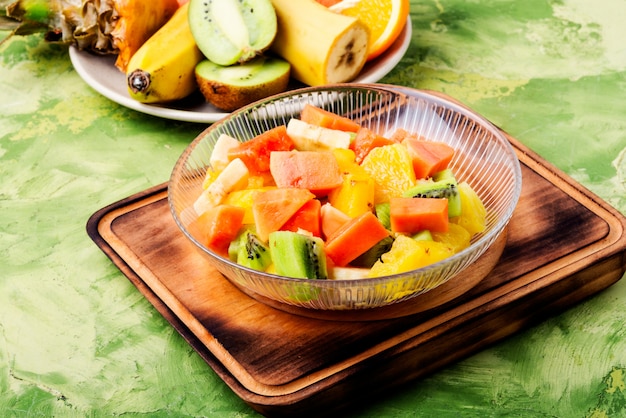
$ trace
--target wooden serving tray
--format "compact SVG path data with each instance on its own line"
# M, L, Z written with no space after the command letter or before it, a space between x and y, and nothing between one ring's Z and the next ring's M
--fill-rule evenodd
M505 247L497 265L485 278L459 296L427 310L393 319L366 321L337 321L300 316L267 306L242 293L211 267L177 228L169 211L166 184L160 185L106 207L92 215L87 224L88 235L239 397L260 413L275 416L314 415L347 407L401 384L426 375L476 352L526 327L577 303L617 282L626 271L626 220L619 212L509 136L522 164L523 188L518 206L510 223Z

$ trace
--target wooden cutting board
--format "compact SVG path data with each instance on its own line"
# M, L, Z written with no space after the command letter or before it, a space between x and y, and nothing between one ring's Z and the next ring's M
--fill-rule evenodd
M101 209L88 220L87 231L92 239L138 289L189 343L236 394L261 414L276 416L313 415L352 406L356 401L424 376L476 352L520 330L559 312L608 287L620 279L626 269L625 218L616 210L509 136L522 164L523 186L521 198L509 226L503 253L497 264L486 277L458 296L423 311L393 319L341 321L307 317L279 310L261 303L242 293L211 267L177 228L169 211L166 184L160 185Z

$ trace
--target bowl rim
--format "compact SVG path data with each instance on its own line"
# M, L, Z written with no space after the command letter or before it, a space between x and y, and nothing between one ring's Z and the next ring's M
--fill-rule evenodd
M171 173L167 186L167 194L170 211L179 229L197 248L219 262L254 275L282 282L309 285L320 288L344 286L349 287L359 284L372 286L382 282L392 281L417 272L429 272L460 259L474 248L490 240L494 241L506 228L518 203L521 194L522 184L521 166L515 150L502 131L486 118L460 102L444 94L435 91L381 83L340 83L329 85L299 88L267 97L240 108L204 129L185 149L178 159ZM422 98L440 103L463 115L481 123L483 127L489 131L513 157L514 186L511 201L503 215L491 229L468 247L441 261L416 269L391 275L353 279L343 278L319 280L289 277L252 269L237 263L212 251L198 241L188 230L178 215L172 199L172 186L181 166L185 164L189 156L200 142L211 132L231 119L237 118L241 114L290 97L325 91L339 91L367 90L415 98ZM463 270L471 265L471 263L456 274L461 274Z

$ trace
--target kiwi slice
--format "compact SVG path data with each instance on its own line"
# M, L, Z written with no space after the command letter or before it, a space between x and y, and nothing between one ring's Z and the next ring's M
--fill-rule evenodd
M246 230L239 236L237 245L231 245L231 247L236 247L231 250L229 246L229 251L236 251L236 260L238 264L250 268L261 271L265 271L272 262L271 254L269 249L260 239L255 233L249 230Z
M403 196L408 197L435 198L444 198L448 199L448 214L449 218L461 215L461 200L458 188L458 184L456 178L450 169L445 169L435 174L431 180L426 182L422 182L405 192Z
M411 236L411 238L417 241L433 241L433 237L430 231L428 230L423 230Z
M218 65L208 60L204 60L197 65L195 71L196 79L200 90L207 101L220 109L230 112L255 101L286 90L289 82L291 65L286 61L277 57L262 56L244 64L225 66Z
M188 14L189 26L198 47L205 57L215 63L225 66L248 61L267 50L275 38L277 31L277 22L276 13L270 0L190 0Z
M324 279L328 279L326 257L324 250L324 244L321 238L290 231L276 231L269 234L269 244L271 255L274 265L277 274L293 278Z
M380 241L365 252L352 261L351 264L356 267L361 267L370 268L379 260L382 255L390 250L395 239L391 236L387 236Z
M240 244L240 240L241 236L239 236L231 241L228 248L228 257L231 261L236 262L238 261L238 255Z
M391 229L390 218L390 206L389 202L385 202L375 205L375 212L376 216L383 226L387 229Z

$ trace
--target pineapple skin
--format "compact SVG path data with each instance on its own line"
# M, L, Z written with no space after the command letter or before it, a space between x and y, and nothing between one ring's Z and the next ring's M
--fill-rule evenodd
M46 40L74 45L79 49L86 50L99 54L117 54L116 66L125 73L130 58L143 43L164 24L165 24L179 7L178 0L18 0L6 7L6 15L21 22L28 28L38 25L44 30ZM20 34L19 28L14 32Z

